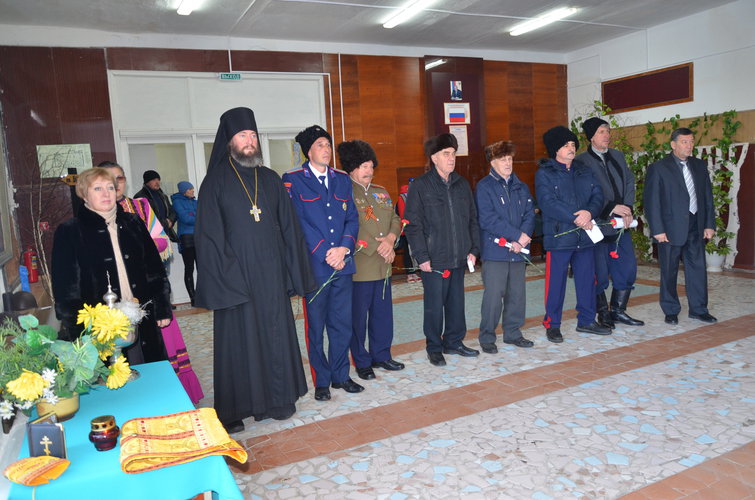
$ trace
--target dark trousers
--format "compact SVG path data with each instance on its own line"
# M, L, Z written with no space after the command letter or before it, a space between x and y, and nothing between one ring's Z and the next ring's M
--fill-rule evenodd
M577 302L576 306L577 312L578 325L587 325L595 321L596 305L595 290L594 247L582 248L584 249L566 250L553 250L547 252L546 261L545 294L545 312L543 324L546 328L560 327L566 288L568 267L570 263L573 271Z
M317 291L308 293L304 301L305 323L305 337L313 380L316 387L328 387L332 382L343 383L349 378L349 365L348 356L349 344L352 334L352 275L339 275L330 283L313 299ZM328 356L325 355L323 337L326 327L328 336ZM316 277L316 282L319 288L329 277Z
M194 276L194 272L196 257L195 247L183 247L181 254L184 265L184 280L187 291L192 301L193 301L195 295Z
M595 258L596 290L596 295L608 289L609 283L609 276L615 290L633 290L637 272L637 263L630 232L626 230L618 240L618 251L616 241L608 242L602 241L596 244L594 252ZM616 250L619 258L614 258L609 255Z
M479 340L481 344L493 344L496 340L496 329L499 323L503 325L504 341L514 341L522 337L521 328L525 320L526 301L525 286L525 262L501 262L488 260L483 263L482 276L484 287L481 309L481 319L479 331Z
M462 342L466 333L466 327L464 301L464 268L449 269L451 275L447 278L443 278L441 274L434 272L421 272L424 291L424 321L423 328L426 339L426 352L442 352L443 348L457 348Z
M703 238L699 231L697 223L697 216L690 214L687 241L683 246L675 246L668 243L658 243L658 253L661 275L660 297L659 301L662 311L667 315L678 315L681 309L677 289L678 271L681 255L684 259L685 283L690 314L700 315L708 313L707 271L705 261Z
M383 280L371 281L353 281L352 318L352 327L353 333L350 344L350 348L354 363L357 368L366 368L371 366L373 362L381 362L391 359L390 349L393 338L393 319L391 285L389 279L387 285ZM369 353L365 348L365 340L369 337Z

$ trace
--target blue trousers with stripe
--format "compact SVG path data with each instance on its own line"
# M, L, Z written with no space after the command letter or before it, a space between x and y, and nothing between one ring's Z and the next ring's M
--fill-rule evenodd
M351 338L350 347L355 366L359 368L366 368L371 366L373 362L381 362L391 359L390 349L393 339L393 318L391 284L389 279L386 285L384 280L370 281L354 281L353 286L352 319L352 326L353 334ZM369 352L365 347L365 341L369 337ZM383 293L385 283L385 293Z
M547 252L546 261L545 296L545 312L543 324L546 328L560 328L567 281L568 268L571 263L574 277L577 303L576 305L578 325L588 325L595 320L596 308L594 247L568 250L552 250Z
M348 356L349 344L352 334L352 274L340 275L330 283L315 297L316 291L307 294L304 300L305 308L305 337L313 380L315 387L329 387L331 383L344 383L349 377L349 363ZM325 355L323 337L326 328L328 336L328 356ZM318 288L329 278L315 276Z

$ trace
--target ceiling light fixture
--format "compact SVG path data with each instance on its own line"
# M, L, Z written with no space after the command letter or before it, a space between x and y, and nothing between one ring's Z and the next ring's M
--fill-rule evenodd
M428 70L446 63L448 61L444 59L438 59L436 60L425 64L425 70Z
M572 15L578 11L578 8L568 7L564 7L549 12L519 24L513 27L510 32L510 36L517 36L542 27Z
M412 0L403 6L393 15L384 22L383 27L389 29L409 20L423 10L433 4L437 0Z
M194 0L182 0L177 10L177 14L187 16L191 14L193 10L194 6Z

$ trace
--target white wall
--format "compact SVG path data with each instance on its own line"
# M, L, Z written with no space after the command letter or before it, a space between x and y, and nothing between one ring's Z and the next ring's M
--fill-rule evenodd
M585 114L592 109L591 102L601 99L600 82L692 61L694 65L694 101L623 113L619 115L622 125L633 125L660 120L679 114L682 118L717 113L732 109L740 111L755 109L755 0L740 0L729 4L636 33L567 54L569 118Z

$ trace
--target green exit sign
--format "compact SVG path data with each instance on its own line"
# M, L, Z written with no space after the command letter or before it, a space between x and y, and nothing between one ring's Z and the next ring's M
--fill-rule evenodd
M220 73L219 76L219 80L224 81L237 81L241 80L241 74L239 73Z

